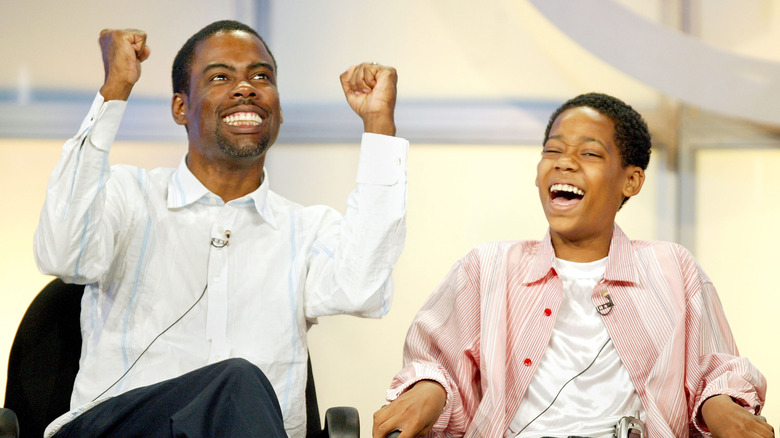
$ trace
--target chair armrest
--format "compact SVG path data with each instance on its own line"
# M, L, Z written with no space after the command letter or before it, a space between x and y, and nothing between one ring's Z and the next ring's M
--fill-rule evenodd
M325 414L324 431L329 438L358 438L360 434L359 415L357 409L350 407L332 407L327 410Z
M18 420L16 414L12 410L5 408L0 408L0 438L19 438L19 425Z

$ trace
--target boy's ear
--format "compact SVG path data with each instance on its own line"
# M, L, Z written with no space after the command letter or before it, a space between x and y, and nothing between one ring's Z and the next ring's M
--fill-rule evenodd
M174 120L177 124L186 126L188 123L186 112L187 106L186 95L182 93L175 93L172 98L171 108L172 114Z
M623 189L623 195L627 198L637 195L640 191L643 185L645 178L644 170L640 167L631 165L626 168L626 183Z

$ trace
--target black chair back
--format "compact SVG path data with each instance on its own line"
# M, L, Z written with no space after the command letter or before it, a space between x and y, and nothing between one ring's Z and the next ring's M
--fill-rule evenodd
M18 328L9 357L5 405L16 413L20 423L20 437L41 437L47 425L59 416L68 411L73 385L78 368L81 348L80 317L80 304L84 286L67 284L56 278L40 292L29 306Z

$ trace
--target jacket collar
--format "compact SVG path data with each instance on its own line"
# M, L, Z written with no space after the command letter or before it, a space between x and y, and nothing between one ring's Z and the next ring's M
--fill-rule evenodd
M636 278L631 242L618 225L614 223L604 278L607 281L635 283ZM541 280L547 276L553 268L555 255L551 240L549 229L541 242L533 259L531 269L528 270L523 282L527 284L533 283Z

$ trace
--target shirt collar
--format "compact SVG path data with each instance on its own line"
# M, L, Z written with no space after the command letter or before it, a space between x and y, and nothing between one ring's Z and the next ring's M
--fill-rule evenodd
M608 281L625 282L635 283L635 272L630 241L617 224L614 224L604 279ZM527 271L524 281L527 284L536 282L546 277L553 268L554 264L555 256L551 241L549 228L544 238L541 242L533 259L531 269Z
M604 279L608 281L636 283L636 270L634 266L634 261L631 242L628 237L624 234L618 225L614 224L613 234L610 247Z
M192 173L186 164L186 154L174 172L168 184L168 195L167 204L169 209L182 208L190 205L205 197L219 197L207 189ZM269 179L266 168L263 168L263 182L254 192L230 202L240 204L252 204L260 216L273 228L277 228L276 220L269 202Z

